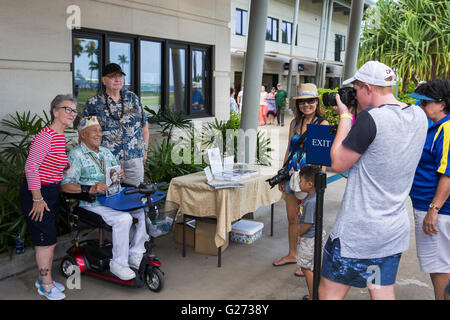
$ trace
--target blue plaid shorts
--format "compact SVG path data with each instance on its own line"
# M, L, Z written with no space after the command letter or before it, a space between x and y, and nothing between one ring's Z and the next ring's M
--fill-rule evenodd
M346 258L341 256L340 251L340 242L339 238L332 240L329 238L324 248L322 269L321 274L323 277L332 281L346 285L359 288L366 288L370 284L385 286L395 284L396 277L401 256L401 253L382 258L366 259Z

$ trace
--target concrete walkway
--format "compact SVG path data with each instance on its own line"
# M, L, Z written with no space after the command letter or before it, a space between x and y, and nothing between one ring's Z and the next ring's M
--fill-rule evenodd
M165 288L159 293L153 293L146 288L130 288L85 275L81 276L81 289L66 290L67 299L72 300L84 299L91 300L101 299L112 300L226 300L298 300L308 292L304 278L293 277L297 265L289 265L281 267L273 267L271 262L287 253L287 221L284 200L275 205L274 236L270 237L270 207L261 207L254 214L254 219L264 223L263 235L261 239L250 245L241 244L230 242L229 247L222 253L222 267L217 269L217 257L199 254L187 246L187 255L184 259L181 254L181 245L174 242L172 233L157 239L154 253L160 258L165 276ZM34 251L28 247L25 255L13 257L11 261L6 257L0 257L0 299L29 299L34 300L43 299L36 292L34 284L37 274L34 264ZM407 201L411 225L411 238L409 250L403 254L400 265L395 288L397 300L434 299L433 288L428 275L420 272L416 255L411 202ZM328 234L334 222L345 188L346 180L342 178L328 184L325 194L324 215L324 227ZM279 146L274 156L274 165L282 161L287 143L288 122L285 127L268 126L261 129L269 131L279 129ZM53 276L55 280L65 283L65 279L59 271L59 264L64 251L70 244L68 236L59 240L57 259L53 265ZM369 296L366 289L352 288L347 296L348 300L368 300ZM21 273L1 278L1 274L7 269L14 269L14 263ZM32 268L23 271L24 264ZM335 175L329 171L328 176ZM288 116L287 121L293 117Z

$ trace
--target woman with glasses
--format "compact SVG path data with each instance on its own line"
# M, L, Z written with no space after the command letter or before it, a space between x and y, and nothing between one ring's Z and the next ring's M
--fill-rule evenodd
M420 101L420 106L432 123L429 127L422 155L416 170L410 195L412 201L415 221L416 248L419 261L422 272L429 273L434 289L436 300L443 300L445 287L450 278L450 201L448 197L450 193L450 165L449 161L450 129L450 80L433 80L419 85L410 96Z
M64 132L67 127L71 126L77 115L76 100L70 95L58 95L52 100L50 109L51 119L51 124L40 131L32 140L24 169L26 178L23 182L20 189L20 202L22 211L25 216L27 224L35 249L35 254L38 271L38 276L35 285L39 294L51 300L59 300L65 298L63 285L52 280L51 272L54 250L56 243L56 234L55 217L58 211L59 205L60 182L63 177L63 172L68 166L68 160L65 150L65 139Z
M125 176L124 183L129 185L138 186L144 179L144 166L147 156L149 137L148 125L147 118L141 103L137 95L130 91L124 88L124 78L125 74L119 65L114 63L110 63L103 68L102 85L102 91L88 100L82 113L82 117L92 116L96 116L101 126L103 134L102 145L110 150L116 158L124 172Z
M315 85L311 83L305 83L300 85L298 92L298 96L292 98L295 100L294 118L291 122L289 132L289 142L284 159L285 164L291 154L293 156L287 164L291 176L294 171L298 171L306 166L305 159L306 155L304 151L305 143L299 143L298 141L304 138L308 124L316 124L329 125L328 121L323 117L320 108L319 97L317 89ZM289 264L297 264L297 229L298 221L297 208L298 200L294 191L289 187L289 180L278 184L279 190L283 193L285 197L288 222L288 232L289 250L288 254L280 259L273 262L273 266L283 266ZM299 268L294 275L300 278L304 276Z

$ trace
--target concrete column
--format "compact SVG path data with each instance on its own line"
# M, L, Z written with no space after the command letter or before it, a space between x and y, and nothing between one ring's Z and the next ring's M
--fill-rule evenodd
M326 60L326 57L331 26L333 13L333 0L329 1L328 11L327 24L326 31L324 39L324 48L322 56L322 60ZM324 87L325 86L326 74L326 70L327 64L324 62L322 65L320 76L320 87Z
M320 30L319 34L318 47L317 57L318 61L317 64L316 65L315 82L318 88L319 86L320 88L320 80L321 70L322 65L319 61L320 60L322 59L323 45L323 38L325 37L326 29L326 20L328 8L329 0L323 0L322 13L320 25Z
M357 63L360 35L364 6L364 0L352 0L348 30L347 37L347 42L344 67L343 74L343 80L347 79L353 76L357 69Z
M266 28L269 0L252 0L249 22L249 27L247 41L247 50L245 66L245 77L244 81L245 93L243 97L243 108L241 116L241 128L245 132L252 128L256 133L259 120L259 104L263 69L265 46ZM249 153L245 152L245 160L249 163L256 153L256 147L255 150L249 150Z
M297 27L298 15L300 0L296 0L295 4L293 26L291 43L290 52L290 56L294 55L293 54L293 50L295 45L295 41L297 33ZM293 63L294 59L290 57L287 85L287 89L288 101L290 101L291 95L291 90L292 84L291 86Z

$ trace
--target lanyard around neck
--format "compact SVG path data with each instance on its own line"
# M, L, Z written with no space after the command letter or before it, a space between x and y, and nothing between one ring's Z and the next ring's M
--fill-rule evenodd
M88 152L88 155L91 159L98 167L103 174L105 174L105 165L104 158L103 156L100 160L94 155L90 152Z

